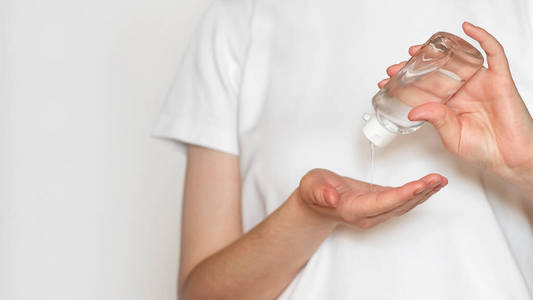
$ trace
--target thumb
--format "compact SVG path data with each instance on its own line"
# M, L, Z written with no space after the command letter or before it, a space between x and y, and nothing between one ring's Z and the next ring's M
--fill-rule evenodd
M438 132L443 143L451 152L456 153L457 154L460 140L460 129L461 127L458 119L455 113L447 106L443 104L435 102L430 102L415 107L410 112L408 116L409 120L414 121L426 121L432 124Z
M325 207L336 207L339 201L339 196L335 188L330 182L336 178L329 178L339 176L327 170L321 169L315 169L308 172L302 179L299 186L300 194L303 198L303 200L310 204Z

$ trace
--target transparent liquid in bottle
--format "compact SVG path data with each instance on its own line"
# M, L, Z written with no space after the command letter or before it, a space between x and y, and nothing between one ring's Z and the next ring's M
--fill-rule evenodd
M371 100L376 113L377 122L388 132L381 131L381 135L394 134L408 134L420 128L424 122L420 121L413 122L408 119L408 114L413 107L429 102L446 103L461 87L467 81L480 69L483 63L483 57L477 49L462 39L452 34L444 32L438 32L431 37L397 74L393 76L390 80ZM392 135L385 138L379 137L381 128L373 129L366 128L365 134L370 141L379 146L384 146L392 139Z

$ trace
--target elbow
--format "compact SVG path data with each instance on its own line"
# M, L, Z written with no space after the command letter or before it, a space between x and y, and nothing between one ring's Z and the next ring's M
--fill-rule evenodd
M218 299L222 300L229 299L227 300L243 299L239 297L234 297L233 295L229 295L226 290L222 290L213 286L208 282L204 276L195 276L191 272L182 282L178 287L178 299L183 300L205 300Z
M188 272L190 273L185 276L180 276L178 283L178 299L186 300L190 300L203 299L199 296L201 295L196 295L196 293L194 293L194 289L192 285L191 284L191 277L192 272Z
M206 299L203 295L199 295L195 290L193 285L191 285L190 280L191 276L187 276L178 286L178 299L187 300L195 300Z
M178 287L178 299L183 300L197 300L212 299L212 297L209 297L207 292L208 290L207 286L208 284L204 282L198 282L197 276L195 276L195 272L196 268L193 269L193 270L184 276L179 278Z

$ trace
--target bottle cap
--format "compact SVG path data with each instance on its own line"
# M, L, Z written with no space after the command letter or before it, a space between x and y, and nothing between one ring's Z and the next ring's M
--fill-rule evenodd
M368 120L366 124L363 128L363 132L367 139L375 145L379 147L384 147L390 143L397 135L389 131L384 127L380 123L377 118L375 114L372 115Z

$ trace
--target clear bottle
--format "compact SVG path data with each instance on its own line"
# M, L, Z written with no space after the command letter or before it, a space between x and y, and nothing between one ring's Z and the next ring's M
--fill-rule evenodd
M375 112L364 127L363 132L368 139L377 146L384 147L399 134L408 134L418 129L423 125L424 121L412 121L408 120L408 114L413 107L429 102L435 102L446 103L462 86L468 80L481 68L484 60L480 52L466 41L452 34L444 32L438 32L433 35L407 63L373 98L372 102Z

